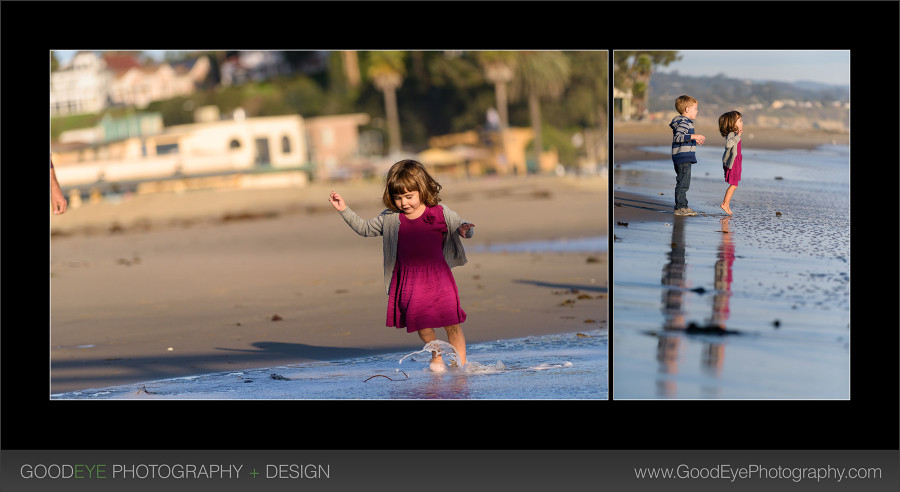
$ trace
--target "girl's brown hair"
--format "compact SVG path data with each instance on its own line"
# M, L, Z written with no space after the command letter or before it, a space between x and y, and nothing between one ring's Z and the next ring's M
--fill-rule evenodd
M721 115L718 120L720 133L723 137L727 137L730 132L737 132L737 121L743 117L739 111L730 111Z
M424 165L415 160L407 159L398 162L393 165L387 174L383 198L384 205L393 211L399 211L393 200L394 196L413 191L419 191L420 200L428 206L436 206L441 200L439 193L442 187L439 183L430 176Z

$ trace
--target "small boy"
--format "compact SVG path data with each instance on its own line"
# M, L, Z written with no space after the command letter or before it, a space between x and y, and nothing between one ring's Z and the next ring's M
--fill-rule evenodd
M693 122L698 112L698 103L696 99L687 95L682 95L675 100L675 107L680 115L673 118L669 125L673 131L672 156L676 177L674 214L681 216L694 216L698 213L689 208L686 195L690 185L691 173L691 165L697 162L695 152L697 143L701 145L705 142L705 137L695 133Z

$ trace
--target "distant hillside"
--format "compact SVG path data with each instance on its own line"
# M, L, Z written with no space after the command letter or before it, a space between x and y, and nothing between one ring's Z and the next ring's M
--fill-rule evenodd
M651 79L649 111L660 118L674 111L674 101L679 95L688 94L699 100L701 117L715 119L722 113L734 109L741 111L746 123L768 126L794 128L820 128L838 131L846 131L849 125L849 86L832 86L811 82L790 83L769 81L754 81L717 76L692 76L682 75L677 72L667 73L654 73Z

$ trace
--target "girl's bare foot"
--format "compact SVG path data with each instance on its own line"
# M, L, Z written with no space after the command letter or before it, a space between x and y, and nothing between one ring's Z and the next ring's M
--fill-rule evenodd
M723 203L719 206L729 215L733 215L733 214L729 206L724 203Z
M429 365L430 370L437 373L444 372L448 369L447 368L440 354L432 351L432 358Z

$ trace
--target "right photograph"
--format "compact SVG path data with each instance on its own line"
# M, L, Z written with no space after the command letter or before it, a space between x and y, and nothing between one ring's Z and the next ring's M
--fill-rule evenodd
M845 400L850 398L850 50L674 51L613 51L613 248L612 367L613 399Z

